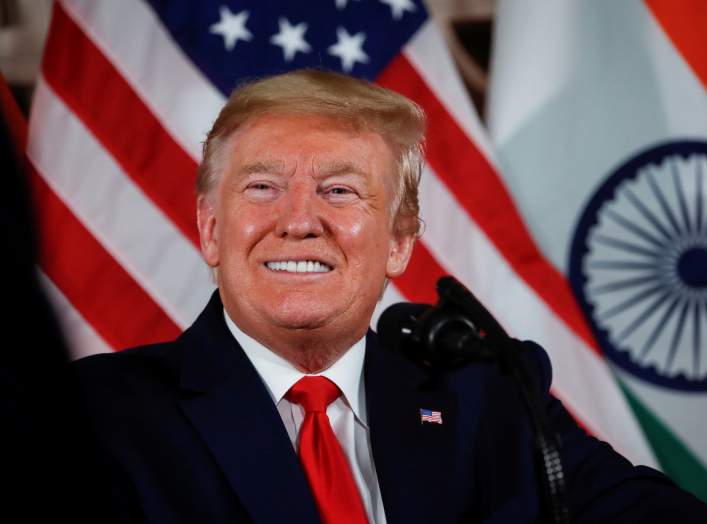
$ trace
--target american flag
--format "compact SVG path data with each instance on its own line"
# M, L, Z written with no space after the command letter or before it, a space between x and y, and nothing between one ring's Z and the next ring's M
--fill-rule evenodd
M435 411L427 409L420 409L420 413L421 423L431 423L442 424L442 413L439 411Z
M419 192L426 232L416 247L407 272L388 286L378 311L396 301L435 302L435 280L451 273L472 289L512 333L544 343L552 352L557 378L554 391L590 430L642 463L641 452L633 453L634 435L622 421L631 417L610 371L593 342L564 277L538 250L498 173L486 135L446 49L441 33L419 0L314 0L303 2L239 0L61 0L56 3L30 119L28 154L33 170L31 177L39 216L43 256L40 269L77 356L105 352L175 337L196 318L214 288L200 255L195 224L194 179L205 135L231 89L244 79L306 66L323 67L370 79L418 102L429 116L428 159Z

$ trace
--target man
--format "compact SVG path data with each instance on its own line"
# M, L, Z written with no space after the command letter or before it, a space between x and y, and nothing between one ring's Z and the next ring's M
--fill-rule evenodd
M206 139L197 188L197 219L204 259L213 269L218 290L197 321L174 342L83 359L76 367L92 407L95 429L103 445L112 494L121 517L127 522L530 522L539 519L539 496L528 421L519 396L510 379L492 365L471 365L431 381L421 369L381 348L367 325L387 280L404 272L418 231L417 186L421 170L424 116L417 106L401 96L368 83L332 73L301 71L265 79L235 90ZM526 357L541 378L548 414L562 440L572 516L577 521L636 521L702 512L701 505L649 468L634 468L604 444L586 436L548 392L551 371L544 352L529 344Z

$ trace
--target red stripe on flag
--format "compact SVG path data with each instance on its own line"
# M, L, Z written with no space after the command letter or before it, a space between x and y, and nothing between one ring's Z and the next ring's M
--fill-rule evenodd
M414 248L413 253L407 268L403 275L394 279L393 282L407 300L412 302L433 304L437 302L436 286L435 285L438 279L447 274L422 243L418 241Z
M646 0L647 5L665 32L700 80L703 86L707 89L707 22L707 3L703 0Z
M173 339L182 331L159 306L105 250L85 228L30 164L30 180L37 217L41 251L40 265L47 275L61 290L78 311L111 346L118 349L160 341Z
M63 9L60 4L56 4L48 37L42 69L47 81L64 102L82 121L131 178L197 247L198 235L195 222L195 202L194 185L197 165L162 127L160 123L120 74Z
M404 55L398 55L376 81L380 84L401 93L421 105L427 114L429 127L427 135L427 160L461 206L484 231L515 271L548 305L567 325L591 347L599 351L582 314L576 303L566 278L544 258L535 244L503 183L492 167L426 84Z

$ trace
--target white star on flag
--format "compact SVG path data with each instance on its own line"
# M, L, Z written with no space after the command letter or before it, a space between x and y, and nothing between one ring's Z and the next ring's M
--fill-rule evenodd
M337 43L328 48L328 53L341 59L342 63L342 67L346 72L350 72L356 62L367 63L369 59L368 55L363 51L362 46L366 38L365 33L361 32L351 36L344 27L337 27Z
M210 26L210 32L214 34L219 34L223 36L226 49L230 51L234 48L238 40L250 41L253 37L252 33L246 28L245 24L249 16L248 11L244 10L237 14L233 14L227 6L221 6L219 11L220 15L219 22Z
M271 37L270 42L281 47L283 51L285 61L290 62L298 51L306 53L311 52L311 46L304 40L304 34L307 29L307 24L303 22L294 26L285 18L281 17L279 21L280 32Z
M378 0L382 3L388 5L391 9L393 18L397 20L401 19L405 11L412 12L416 10L415 4L410 0Z

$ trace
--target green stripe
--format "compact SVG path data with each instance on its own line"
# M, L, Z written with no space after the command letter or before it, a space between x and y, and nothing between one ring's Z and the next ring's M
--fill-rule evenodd
M630 390L622 381L618 381L646 436L664 472L682 488L692 493L703 501L707 502L707 469L694 454L690 452L674 433L651 412Z

